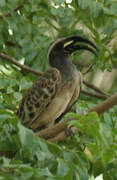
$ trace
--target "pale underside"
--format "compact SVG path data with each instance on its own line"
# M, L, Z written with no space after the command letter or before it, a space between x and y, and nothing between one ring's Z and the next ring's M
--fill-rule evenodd
M60 117L63 113L71 107L75 102L79 96L80 91L81 87L81 83L82 79L81 74L77 71L74 72L75 77L73 77L69 80L64 80L59 71L55 68L51 68L51 69L42 74L40 77L33 85L24 96L19 107L18 113L17 113L21 120L22 124L23 124L27 127L32 129L35 130L47 127L53 124L54 124L55 120Z

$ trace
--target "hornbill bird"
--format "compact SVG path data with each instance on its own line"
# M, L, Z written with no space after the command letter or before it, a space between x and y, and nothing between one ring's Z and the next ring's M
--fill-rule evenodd
M38 79L34 82L32 86L23 97L18 109L17 114L21 120L21 123L25 126L32 129L34 131L40 130L49 127L47 126L51 126L66 112L67 112L76 101L78 99L81 88L82 79L82 75L81 74L72 63L70 59L70 55L74 52L80 50L80 49L87 50L91 52L97 56L98 49L97 48L91 41L83 37L79 36L70 36L72 37L62 38L57 40L53 42L50 46L48 50L48 55L47 55L49 63L51 67L50 69L40 75Z

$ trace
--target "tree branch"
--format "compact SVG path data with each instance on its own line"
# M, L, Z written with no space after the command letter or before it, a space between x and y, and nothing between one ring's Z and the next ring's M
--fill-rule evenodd
M11 41L7 41L6 43L5 41L5 45L10 46L17 46L18 48L22 48L22 46L16 43Z
M83 74L84 75L91 71L92 67L97 63L95 62L92 64L91 64Z
M99 115L105 112L106 111L107 111L113 107L113 106L117 105L117 93L115 93L115 94L111 96L107 99L101 103L94 107L88 110L88 112L91 112L96 111Z
M59 134L59 133L67 128L67 125L70 120L73 120L73 118L69 118L65 120L58 123L54 126L48 128L40 131L40 132L35 133L35 135L46 139L53 137L53 135Z
M98 94L87 91L83 89L82 88L81 93L82 93L86 95L87 95L101 99L105 100L106 99L109 97L110 97L110 96L102 94Z
M65 131L60 132L57 136L56 136L52 138L49 139L50 142L54 142L61 141L65 140L67 136L66 135Z
M21 64L17 62L17 60L11 57L6 55L7 54L1 53L0 56L2 59L6 60L11 63L15 65L28 72L32 73L36 75L41 75L44 73L40 72L39 72L27 66Z
M87 87L88 87L96 91L97 92L106 96L109 97L110 95L100 89L94 85L90 83L85 81L84 79L83 82Z

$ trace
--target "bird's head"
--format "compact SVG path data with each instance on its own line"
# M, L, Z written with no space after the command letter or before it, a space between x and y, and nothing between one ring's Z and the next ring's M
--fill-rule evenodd
M59 60L60 61L62 62L69 58L70 55L76 51L81 50L87 50L91 52L96 56L98 55L98 50L94 43L87 39L81 36L70 36L72 37L65 38L61 38L53 42L52 43L49 48L48 51L48 59L49 63L52 67L56 67L56 62L57 64Z

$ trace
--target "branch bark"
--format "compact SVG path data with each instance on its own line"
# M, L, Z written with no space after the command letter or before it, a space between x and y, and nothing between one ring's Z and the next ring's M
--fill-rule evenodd
M11 41L7 41L6 43L5 41L5 45L9 46L13 46L14 47L15 46L19 48L22 48L22 46L16 43Z
M88 112L91 112L96 111L99 115L105 112L106 111L107 111L113 107L113 106L117 105L117 93L116 93L104 101L100 104L99 104L96 106L88 110Z
M65 120L60 122L54 126L48 128L40 131L40 132L35 133L35 135L46 139L53 137L53 136L58 134L62 131L64 131L67 127L68 122L71 120L73 120L73 118L69 118Z
M17 60L11 57L6 55L7 54L1 53L0 56L2 59L6 60L11 63L21 68L21 69L34 74L37 75L42 75L43 73L35 70L27 66L21 64L17 62Z
M83 89L82 88L81 93L82 93L86 95L88 95L92 97L94 97L105 100L106 99L108 98L108 95L100 94L90 92ZM109 97L110 97L110 96L109 95Z
M84 79L83 82L83 83L88 87L94 90L99 93L107 96L108 98L109 96L110 95L100 89L94 85L90 83L85 81Z
M96 62L92 64L91 64L83 74L84 75L85 75L89 72L90 72L92 68L96 63Z

